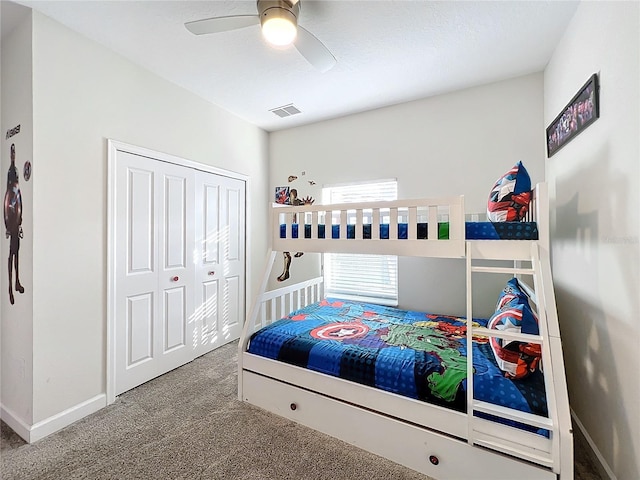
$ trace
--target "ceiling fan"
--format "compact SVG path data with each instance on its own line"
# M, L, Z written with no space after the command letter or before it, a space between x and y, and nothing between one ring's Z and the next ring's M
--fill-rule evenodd
M185 27L194 34L198 35L223 32L259 24L261 25L263 35L267 41L277 46L284 46L292 43L303 57L312 65L321 72L326 72L336 64L336 59L321 41L307 30L297 24L300 8L300 0L257 0L257 6L258 14L250 15L238 15L217 17L184 23Z

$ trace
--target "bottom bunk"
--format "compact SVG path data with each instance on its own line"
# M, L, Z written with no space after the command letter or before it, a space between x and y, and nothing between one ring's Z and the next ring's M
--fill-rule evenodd
M239 347L239 399L330 435L438 479L484 478L489 479L569 479L573 477L573 446L562 357L549 270L542 273L535 246L530 268L494 269L499 273L509 272L532 274L534 289L512 279L498 297L495 315L489 320L459 318L323 298L321 278L261 294L247 323ZM487 271L487 267L474 267L468 257L468 283L471 271Z
M467 362L466 320L458 317L406 310L374 304L326 298L293 312L256 332L251 338L247 351L253 354L423 401L466 413ZM506 375L497 363L489 337L475 334L472 339L474 362L474 399L546 417L548 413L542 372L535 367L525 378L514 379ZM524 426L520 427L546 436L547 430ZM487 319L474 319L473 325L487 327Z

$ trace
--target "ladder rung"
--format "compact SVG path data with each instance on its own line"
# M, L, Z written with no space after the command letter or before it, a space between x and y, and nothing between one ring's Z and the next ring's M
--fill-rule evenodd
M474 327L472 330L473 335L502 338L503 339L515 341L520 341L538 344L543 344L543 336L537 335L511 332L494 329L489 329L485 327Z
M529 268L501 267L472 266L471 269L472 272L489 273L516 274L524 274L533 275L535 270Z
M478 401L473 401L473 410L497 416L498 417L515 421L536 427L546 429L552 429L553 425L552 420L549 418L525 412L486 402Z
M499 440L492 436L480 434L474 440L474 444L495 450L505 454L509 454L523 460L527 460L539 465L544 466L549 468L553 468L554 462L550 455L550 454L522 447L520 445Z

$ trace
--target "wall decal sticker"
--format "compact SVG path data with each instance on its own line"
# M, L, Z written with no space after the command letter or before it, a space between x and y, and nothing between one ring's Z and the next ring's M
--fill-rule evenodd
M299 199L297 189L292 188L289 192L289 200L288 204L293 206L312 205L315 200L309 196ZM290 278L290 267L292 259L290 252L283 252L284 267L283 271L277 278L277 282L282 282ZM304 235L304 225L298 227L298 235ZM303 252L296 252L294 255L295 259L303 256ZM297 214L294 214L293 222L297 224Z
M31 163L30 161L26 161L23 168L23 177L25 181L29 181L31 174L32 169L31 168Z
M19 256L20 240L23 236L22 223L22 200L18 178L18 171L15 164L16 151L15 150L15 144L11 144L11 162L7 177L7 188L4 200L4 219L6 230L6 238L10 239L10 245L8 263L9 291L9 299L12 306L15 302L13 291L13 271L15 268L15 291L19 293L24 293L24 289L19 280Z
M289 200L290 196L289 188L290 187L287 186L283 187L276 187L275 192L275 203L282 204L289 204Z
M7 130L6 135L6 140L7 140L17 134L21 132L20 131L21 126L19 125L17 125L17 126L11 129Z

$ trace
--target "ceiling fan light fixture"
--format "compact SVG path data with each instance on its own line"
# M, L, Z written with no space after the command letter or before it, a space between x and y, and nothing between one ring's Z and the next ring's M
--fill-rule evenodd
M297 20L295 15L289 10L278 7L268 9L262 13L261 18L262 33L265 39L270 43L277 46L283 46L290 45L295 39L297 35Z
M262 32L267 42L275 46L287 46L292 43L305 60L321 73L325 73L336 64L336 59L323 43L310 32L302 27L298 28L297 21L299 17L301 0L257 0L257 15L235 15L214 17L185 23L185 27L193 34L198 35L222 32L248 27L260 23Z

